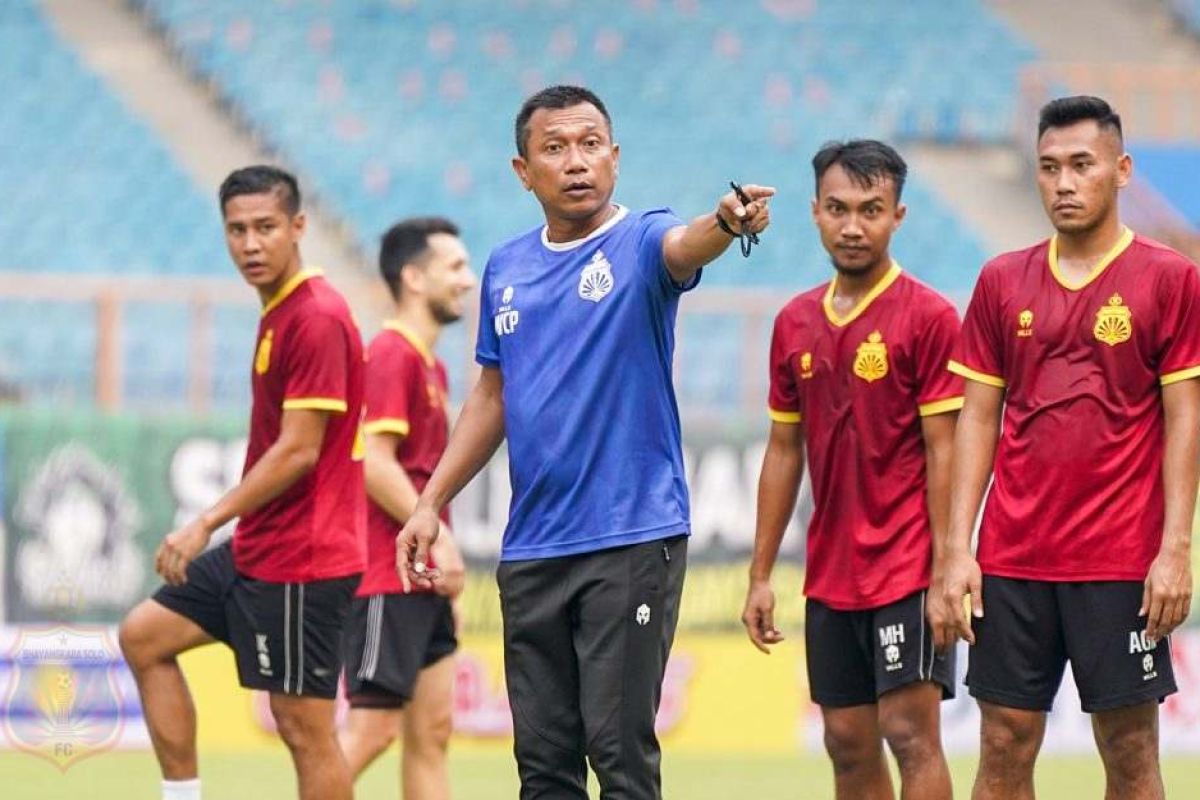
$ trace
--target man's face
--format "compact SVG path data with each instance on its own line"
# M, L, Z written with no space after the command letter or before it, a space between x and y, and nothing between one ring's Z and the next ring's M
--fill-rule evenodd
M464 314L464 297L477 283L470 266L468 252L459 237L445 233L437 233L429 236L423 266L416 268L419 272L420 289L434 318L443 325L458 321Z
M287 278L289 269L299 262L296 256L298 245L306 226L303 212L290 217L278 191L270 191L265 193L240 195L230 198L225 204L223 211L226 242L231 257L246 282L260 289L276 289Z
M1095 120L1084 120L1069 126L1047 129L1038 142L1037 184L1046 213L1055 229L1063 234L1079 234L1093 230L1116 212L1118 190L1127 184L1132 173L1132 163L1115 130L1101 128Z
M818 185L818 195L812 206L813 218L819 230L822 243L838 272L853 275L866 274L887 256L891 235L900 225L906 213L906 206L897 203L894 183L891 177L878 179L868 186L861 185L839 164L834 163L822 176Z
M538 109L532 115L527 125L526 155L513 158L513 167L525 188L533 191L549 217L583 222L597 216L607 209L614 189L619 164L619 146L613 143L608 123L598 109L589 102L560 109Z

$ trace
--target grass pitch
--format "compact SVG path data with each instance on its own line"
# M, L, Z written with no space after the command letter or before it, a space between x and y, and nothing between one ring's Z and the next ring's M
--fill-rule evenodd
M725 758L667 754L664 764L664 796L670 800L724 800L737 796L768 800L825 800L833 797L831 768L823 758L813 755L794 758ZM158 800L159 776L151 753L105 753L82 761L61 774L54 765L30 755L4 751L0 756L0 795L7 800L78 800ZM221 754L202 758L201 769L206 800L234 799L279 800L295 797L295 786L288 757L280 751L261 756ZM452 753L451 768L455 800L494 800L517 797L517 780L512 759L499 753ZM1038 795L1047 798L1098 798L1103 796L1103 773L1097 757L1043 757L1037 773ZM1163 763L1168 798L1200 798L1200 758L1168 757ZM398 798L397 757L394 751L376 763L357 785L357 798ZM956 797L968 798L975 767L974 758L956 758L951 761Z

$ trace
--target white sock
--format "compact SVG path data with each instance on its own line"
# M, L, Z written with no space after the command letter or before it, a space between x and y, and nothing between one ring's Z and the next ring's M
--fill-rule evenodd
M201 786L199 778L184 780L162 780L162 800L201 800Z

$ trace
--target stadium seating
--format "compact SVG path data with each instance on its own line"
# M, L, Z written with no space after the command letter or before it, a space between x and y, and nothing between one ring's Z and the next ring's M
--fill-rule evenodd
M776 184L775 225L749 263L731 254L707 272L706 285L768 286L791 292L826 278L829 269L808 218L809 158L824 139L868 136L948 141L1004 139L1012 118L1017 71L1033 54L977 1L843 4L816 0L770 0L729 10L691 0L633 0L627 5L546 0L478 0L450 5L399 0L263 0L138 0L195 71L213 82L235 112L301 173L306 186L350 226L368 253L394 218L412 213L444 213L460 221L479 262L494 243L532 226L541 216L532 198L523 201L509 167L512 115L524 95L551 82L586 82L608 101L625 151L618 200L635 207L668 203L684 217L707 211L730 179ZM59 40L32 0L14 0L0 5L0 82L6 97L0 132L13 146L0 155L0 173L23 201L0 218L0 268L70 272L201 274L229 269L214 231L217 209L185 177L161 144ZM905 193L911 212L896 245L897 256L910 271L949 292L965 295L985 254L974 234L913 175ZM187 322L177 308L127 308L123 329L126 402L150 408L182 402L186 394ZM83 325L43 345L61 358L89 366L65 381L21 343L16 321L0 323L0 379L12 379L38 398L77 398L89 383L95 332ZM245 401L244 352L254 315L230 311L228 323L215 326L215 401L234 408ZM697 371L684 376L715 391L725 376ZM74 204L89 211L66 220L60 209ZM716 326L701 325L695 340L716 336Z
M6 143L0 155L0 180L12 201L0 216L0 269L43 270L113 274L146 273L195 274L228 269L219 237L219 220L213 200L200 194L149 129L122 106L101 80L79 63L77 56L60 41L32 0L8 0L0 5L0 86L3 90L0 139Z
M1198 36L1200 36L1200 0L1170 0L1170 4L1176 15L1186 25Z
M608 101L624 151L620 200L634 207L668 202L683 216L706 212L730 177L779 185L775 225L752 264L728 263L709 271L709 283L798 287L823 279L828 271L807 218L811 184L807 160L824 139L857 135L950 140L1003 139L1010 131L1017 71L1032 53L977 2L859 3L776 0L728 8L686 0L639 0L626 5L511 0L448 4L377 0L350 3L292 0L248 4L233 0L141 0L195 70L214 81L246 120L306 174L307 181L350 222L367 250L395 216L443 211L461 221L476 254L538 220L536 204L522 200L509 168L512 117L523 96L549 82L584 81ZM906 197L913 211L897 249L907 267L944 289L968 288L984 254L974 236L915 179Z
M150 130L134 116L55 34L33 0L6 0L0 6L0 87L4 99L0 122L0 181L10 199L0 217L0 281L7 271L85 273L105 275L158 274L176 275L229 274L215 201L201 195ZM88 402L92 396L95 343L94 307L83 303L56 303L7 300L0 303L0 380L15 385L26 399ZM130 310L124 321L125 398L134 406L154 407L164 401L180 402L185 395L187 353L186 314ZM237 323L217 328L214 358L217 384L239 386L229 401L245 397L245 353L232 360L218 355L239 339L243 350L254 329L253 315L241 315ZM236 369L238 381L223 372Z
M1129 148L1134 160L1136 174L1151 184L1183 219L1195 229L1200 229L1200 187L1195 180L1179 180L1180 175L1200 176L1200 147L1193 145L1171 145L1131 144Z

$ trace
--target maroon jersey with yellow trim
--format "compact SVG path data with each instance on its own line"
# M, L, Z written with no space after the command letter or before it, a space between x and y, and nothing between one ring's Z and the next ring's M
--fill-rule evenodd
M1058 270L1054 240L998 257L984 266L965 318L962 335L950 368L964 377L1006 389L1002 431L979 536L978 559L984 573L1011 578L1054 581L1143 580L1159 548L1164 518L1162 385L1200 375L1200 276L1192 263L1168 247L1128 231L1081 285L1070 286Z
M390 433L401 436L394 455L418 492L423 490L447 445L449 427L447 413L448 382L445 367L416 335L397 322L388 322L369 345L366 379L366 407L364 428L367 434ZM368 566L358 589L359 597L383 593L401 593L403 589L396 570L395 540L401 525L381 507L368 500ZM449 509L443 508L442 519L449 524Z
M962 380L945 369L960 325L953 304L893 264L889 272L848 316L838 317L832 309L833 282L796 296L776 317L771 349L770 416L776 422L802 424L815 506L808 532L805 595L838 609L856 610L880 607L929 586L933 544L926 497L926 464L920 417L957 410L962 406Z
M364 361L360 336L345 300L314 270L298 273L263 309L252 373L252 407L245 475L279 438L284 409L315 409L329 412L318 461L312 469L275 498L240 519L232 542L237 571L256 579L280 583L303 582L349 576L365 568L366 506L362 459L361 425Z

